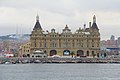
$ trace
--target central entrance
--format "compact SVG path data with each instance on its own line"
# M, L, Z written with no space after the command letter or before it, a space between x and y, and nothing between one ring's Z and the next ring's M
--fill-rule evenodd
M55 50L51 50L50 52L50 56L56 55L57 53L57 51Z
M78 50L77 52L77 56L84 56L84 54L83 50Z
M69 56L70 55L70 51L68 50L64 50L63 53L64 56Z

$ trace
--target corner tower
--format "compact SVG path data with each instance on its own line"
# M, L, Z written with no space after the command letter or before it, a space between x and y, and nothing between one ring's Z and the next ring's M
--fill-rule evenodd
M99 30L97 25L96 22L96 16L94 14L93 19L92 29L96 29Z
M92 48L90 48L92 52L91 53L93 57L96 56L98 57L100 52L100 34L99 29L96 22L96 16L94 14L93 18L93 22L92 25L90 29L91 31L90 30L91 41L90 39L91 45L90 43L91 47Z
M42 50L40 48L40 42L43 36L43 31L41 25L39 21L39 16L37 14L36 18L36 22L31 34L30 35L30 43L31 43L30 47L30 51L31 55L34 51L38 50Z
M39 16L37 14L36 19L36 23L33 29L33 30L37 29L41 29L42 31L42 28L39 21Z

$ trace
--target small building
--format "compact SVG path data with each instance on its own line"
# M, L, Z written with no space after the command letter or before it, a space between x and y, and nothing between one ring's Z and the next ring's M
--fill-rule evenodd
M4 57L9 58L14 57L14 54L11 52L4 52Z
M17 56L22 57L30 57L30 44L31 46L30 41L29 41L25 43L20 46L19 47L19 55Z
M32 53L31 57L36 58L46 58L47 56L48 55L41 50L36 50L36 51Z

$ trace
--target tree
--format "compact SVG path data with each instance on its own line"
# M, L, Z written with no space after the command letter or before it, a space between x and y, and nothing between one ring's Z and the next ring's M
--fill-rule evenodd
M94 59L96 55L96 54L94 52L92 55Z
M74 51L73 51L69 54L72 55L72 59L74 54L75 55Z

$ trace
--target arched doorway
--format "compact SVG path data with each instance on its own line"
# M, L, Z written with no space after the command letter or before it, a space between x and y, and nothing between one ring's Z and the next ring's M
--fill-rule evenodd
M70 55L70 51L68 50L64 50L63 53L64 56L69 56Z
M23 57L27 57L27 55L25 54L23 54Z
M92 56L95 57L96 55L94 51L92 51Z
M55 50L51 50L50 52L50 56L56 55L57 53L57 51Z
M27 57L30 57L30 54L27 54Z
M84 54L83 50L78 50L77 52L77 56L84 56Z
M88 50L86 56L89 56L89 52Z
M44 52L45 53L47 53L46 49Z
M101 54L97 53L97 57L101 57L99 55Z

